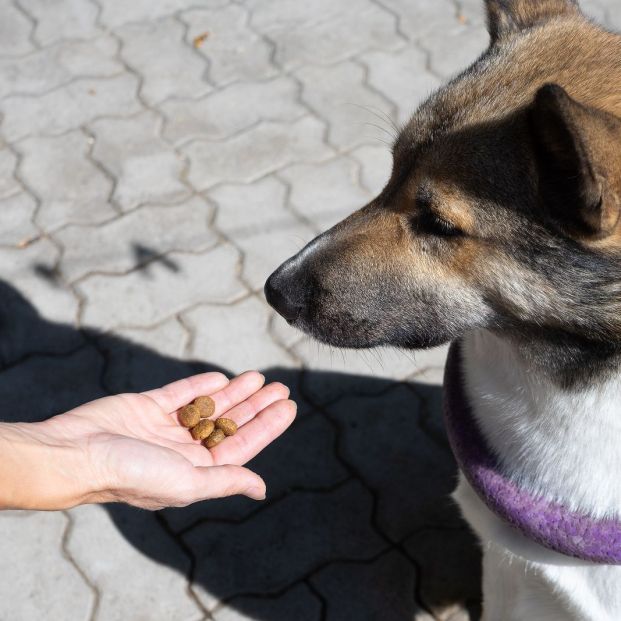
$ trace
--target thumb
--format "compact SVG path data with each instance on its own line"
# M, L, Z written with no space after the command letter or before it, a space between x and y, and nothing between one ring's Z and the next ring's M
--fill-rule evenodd
M247 468L234 465L220 465L222 466L195 467L194 488L197 500L225 497L240 494L256 500L264 500L266 495L266 485L261 477Z

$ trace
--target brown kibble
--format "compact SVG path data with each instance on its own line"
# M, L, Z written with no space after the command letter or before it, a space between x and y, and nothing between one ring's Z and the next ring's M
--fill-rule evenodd
M203 442L204 446L209 449L214 447L224 440L226 436L223 431L219 429L215 429Z
M198 409L200 413L201 418L208 418L212 416L215 412L215 402L211 397L207 396L202 396L196 398L193 403Z
M238 428L236 423L232 419L224 418L219 418L215 420L215 427L223 432L227 436L231 436L236 433Z
M191 430L192 437L196 440L204 440L213 432L215 427L214 422L208 419L201 419L198 424L194 426Z
M185 406L179 411L178 418L181 425L188 428L192 428L198 424L201 418L200 411L194 404L190 404Z

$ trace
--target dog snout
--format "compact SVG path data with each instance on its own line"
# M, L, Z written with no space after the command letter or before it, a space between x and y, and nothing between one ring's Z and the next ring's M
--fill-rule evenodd
M303 276L299 271L294 269L289 261L277 269L268 279L264 288L265 296L269 304L282 316L290 323L295 322L302 312L305 304L305 288Z

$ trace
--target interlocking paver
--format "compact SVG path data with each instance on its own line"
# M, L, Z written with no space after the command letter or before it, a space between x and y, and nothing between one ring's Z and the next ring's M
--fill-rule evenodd
M193 342L192 353L195 358L216 362L213 358L213 351L219 352L217 362L236 374L251 368L266 368L272 366L287 366L292 364L293 358L269 337L267 330L269 311L264 304L252 296L234 304L226 306L200 306L183 315L184 322L195 329L201 328ZM235 334L239 342L239 347L230 347L230 334Z
M48 45L62 39L92 39L99 31L96 22L98 11L97 5L91 0L19 0L21 6L36 19L35 38L41 45Z
M61 548L62 539L67 525L67 517L59 512L46 512L32 513L22 516L17 512L0 512L0 572L2 576L0 583L0 618L21 621L41 618L43 614L48 618L60 621L89 621L94 604L94 593L68 559L64 557Z
M141 89L141 94L149 104L154 105L170 97L200 97L212 89L204 79L208 65L198 57L184 41L185 29L179 21L172 17L156 21L130 24L116 31L123 41L122 56L132 68L138 72L144 80Z
M130 209L149 202L161 202L174 203L188 196L191 192L182 182L181 178L184 166L183 158L167 143L160 136L162 119L153 111L145 111L130 118L120 119L103 119L93 122L89 127L95 137L92 156L104 166L117 180L113 198L122 209Z
M287 182L291 187L290 201L292 208L303 217L311 221L321 230L327 229L357 209L361 208L373 198L371 194L360 186L359 181L360 169L356 162L347 157L341 156L316 165L295 164L279 172L279 177Z
M434 33L437 37L445 36L445 32L456 17L456 4L451 0L434 0L433 2L423 1L412 2L411 0L377 0L384 6L388 8L398 16L400 29L403 34L413 40L427 33Z
M371 496L357 482L349 482L333 491L324 493L296 492L262 511L253 519L242 524L210 523L196 527L183 536L196 556L197 564L193 588L205 606L211 608L217 599L245 593L274 593L284 588L309 571L332 558L351 559L364 559L374 557L384 546L383 541L375 534L370 525L371 509Z
M199 197L194 197L178 205L170 206L146 206L100 226L69 226L55 234L55 238L65 249L62 262L62 274L70 281L76 280L91 272L122 273L150 262L173 250L205 251L217 243L217 238L208 225L214 209ZM148 265L144 269L148 275Z
M100 593L97 618L111 621L142 618L157 621L198 621L203 615L196 603L187 592L184 574L189 570L189 560L175 542L162 531L153 514L125 508L110 509L112 516L102 507L87 505L71 510L73 525L67 544L67 549ZM140 550L142 546L149 548L150 540L157 542L156 558L151 558ZM121 571L125 567L131 567L132 571Z
M282 595L275 597L245 597L233 598L230 603L212 613L213 621L252 621L258 619L264 619L306 621L318 621L322 618L321 613L321 603L306 585L296 585Z
M287 191L284 185L270 176L252 184L222 186L210 192L210 197L218 206L215 225L244 252L242 274L246 282L255 290L261 290L265 281L276 265L295 253L315 236L315 232L307 225L301 222L286 206Z
M33 218L36 208L36 203L33 198L23 193L4 198L0 198L0 245L19 245L34 237L39 233L33 222Z
M64 42L19 58L0 58L0 92L4 95L9 93L30 94L41 94L65 84L78 77L111 77L123 71L123 66L115 57L118 47L117 41L108 36L102 36L89 41L78 41Z
M240 82L217 91L209 96L198 100L174 100L163 103L160 108L167 118L163 133L166 138L177 144L196 138L221 139L242 131L261 121L294 121L309 112L298 100L298 85L290 78L281 76L272 80L245 82Z
M358 148L350 152L350 156L356 159L361 165L360 181L363 186L369 190L372 196L377 196L389 180L392 169L392 155L390 150L387 146L381 145L366 145Z
M304 85L302 97L319 115L330 123L329 139L332 144L343 150L379 139L386 139L385 130L386 120L378 122L377 114L392 114L392 105L381 95L365 86L366 74L364 67L356 63L350 61L329 67L307 66L295 73ZM384 124L378 128L379 123Z
M356 470L373 489L378 499L377 517L382 530L395 540L401 539L418 526L435 523L444 516L447 521L455 522L455 511L448 497L455 484L456 469L445 447L440 447L421 430L419 423L420 402L412 392L402 385L378 396L347 396L329 407L329 412L341 426L340 443L341 454Z
M182 151L190 158L190 169L188 177L196 189L206 189L220 182L250 182L295 161L319 161L330 156L332 150L323 142L324 124L312 117L307 116L293 123L281 123L265 122L246 132L224 141L196 140L182 147Z
M397 35L395 17L371 0L349 0L346 4L328 0L316 0L312 2L300 2L296 0L273 0L266 2L259 0L247 0L246 5L252 10L252 24L276 43L276 58L280 65L289 68L311 63L330 64L350 57L369 48L395 49L402 43Z
M7 139L14 141L26 136L41 134L61 134L91 121L101 116L126 116L139 111L140 107L136 94L138 84L136 78L129 74L121 74L115 77L100 79L79 79L37 98L29 96L11 95L0 102L0 111L4 116L0 128Z
M26 53L34 49L30 39L30 35L32 26L27 17L20 11L16 7L12 2L2 2L0 5L0 56L15 56Z
M213 250L199 254L172 252L163 260L151 262L149 272L137 269L126 275L93 275L82 280L77 287L85 299L82 320L85 325L105 329L120 327L150 326L169 316L184 310L194 305L207 302L230 303L244 294L245 290L236 277L240 257L237 251L229 245L222 245ZM111 300L117 300L114 305L109 304Z
M384 621L433 621L430 616L422 612L415 599L417 588L417 578L414 566L399 552L391 551L370 562L359 563L351 562L335 562L312 576L311 581L326 601L326 621L342 621L346 619L380 619Z
M17 156L6 147L0 149L0 198L5 198L19 192L22 189L14 175L17 163Z
M213 82L220 86L239 80L253 80L276 75L277 69L271 62L271 47L248 27L248 13L239 5L230 4L227 6L213 10L205 8L188 11L181 14L181 18L188 27L187 43L193 46L195 38L206 35L202 44L195 49L209 61L208 75Z
M20 173L25 183L35 192L41 203L36 219L38 224L50 232L68 223L89 223L100 222L115 215L115 210L108 203L113 184L87 157L90 147L88 138L82 131L73 131L62 136L50 137L33 137L22 140L17 147L23 157L20 167Z
M368 83L377 91L382 93L396 105L398 111L397 120L400 125L405 124L416 109L432 92L440 86L441 82L438 78L427 71L427 56L420 50L413 47L406 47L396 52L375 51L364 54L360 58L369 69ZM381 115L373 121L394 135L396 129Z
M179 11L195 6L197 0L160 0L156 3L151 0L133 0L129 2L125 0L98 0L101 7L101 22L106 26L113 28L132 22L151 21L164 16L172 15ZM202 6L213 7L225 6L229 0L200 0Z

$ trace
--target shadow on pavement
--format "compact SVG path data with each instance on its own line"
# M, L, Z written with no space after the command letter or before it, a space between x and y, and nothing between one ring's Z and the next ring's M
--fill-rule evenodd
M105 506L119 531L141 553L190 577L200 603L208 609L221 599L250 618L266 621L355 620L407 621L423 608L451 617L446 609L458 603L467 605L473 619L479 619L480 557L477 546L448 497L455 483L456 469L447 446L439 415L440 391L437 387L320 371L275 368L264 370L269 380L285 382L300 405L300 414L292 429L250 464L268 482L268 501L258 504L242 498L205 502L187 508L151 513L120 505ZM0 392L4 420L39 420L110 392L145 390L196 372L218 369L214 364L170 358L127 340L45 321L14 288L0 283ZM171 539L185 552L181 556Z

